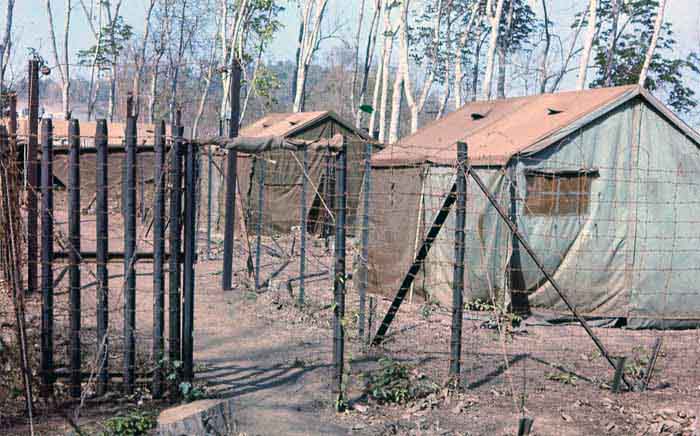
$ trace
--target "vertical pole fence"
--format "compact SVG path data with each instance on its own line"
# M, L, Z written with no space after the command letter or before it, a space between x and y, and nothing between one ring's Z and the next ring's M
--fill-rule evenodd
M153 324L153 356L155 363L152 384L152 394L155 399L161 398L163 391L163 375L162 360L164 356L164 307L165 303L164 268L165 237L164 232L165 198L165 174L164 170L165 160L165 124L162 120L156 128L154 145L155 157L154 182L155 186L153 221L153 249L154 253L153 266L153 289L154 301Z
M109 316L108 257L108 188L109 183L108 164L108 131L106 119L97 120L95 141L96 153L96 263L97 285L97 317L98 369L97 394L102 395L106 393L108 381L108 360L109 352L108 331Z
M259 187L258 198L258 204L256 230L256 247L255 274L254 278L255 282L255 290L260 290L260 280L261 258L262 254L261 249L261 241L263 229L265 192L266 165L266 161L263 157L259 156L257 160L258 180Z
M133 394L135 381L135 349L136 345L135 330L135 294L136 277L135 273L136 235L136 144L137 137L136 120L132 113L132 98L130 97L127 104L126 135L126 177L125 184L126 188L125 211L124 269L125 284L124 293L124 386L126 394Z
M338 157L338 172L336 176L336 185L335 194L337 198L335 211L336 215L335 231L334 276L334 307L333 332L334 344L333 348L334 378L337 385L337 399L336 404L338 408L342 408L344 401L343 376L344 352L344 342L345 336L343 322L345 307L346 265L345 259L346 237L345 225L346 221L347 180L347 147L344 143Z
M170 181L171 187L170 195L169 240L169 358L171 364L180 360L180 268L179 264L181 225L180 221L181 207L181 141L179 125L172 125L173 140L171 149L170 174Z
M36 191L39 186L39 165L37 161L38 149L38 127L39 87L39 60L30 60L29 65L29 80L28 93L29 115L28 121L29 133L27 148L26 172L28 185L26 192L27 216L27 292L31 294L37 290L37 259L38 243L37 196Z
M308 147L304 146L303 153L302 182L300 216L300 250L299 281L299 286L298 305L303 307L305 298L305 281L306 259L306 247L307 225L308 212L307 209L308 174Z
M41 182L42 198L41 221L42 236L41 259L42 316L41 321L41 394L44 399L49 398L53 393L54 372L53 367L53 317L54 313L53 306L53 257L54 252L53 241L53 167L52 163L53 153L53 134L52 121L45 118L42 122L42 161Z
M70 381L69 392L72 397L77 398L81 396L81 343L80 339L81 321L81 287L80 266L81 262L80 213L80 135L79 122L73 118L69 124L69 140L70 144L69 157L69 183L68 192L69 198L68 209L69 245L69 307L70 343Z
M464 273L465 243L466 201L466 177L467 143L458 142L456 190L456 209L454 255L452 313L450 350L450 375L459 385L460 379L461 351L463 311Z
M368 142L365 146L364 157L364 174L362 191L363 195L362 214L361 246L360 259L360 274L358 286L359 301L358 318L358 333L361 343L365 335L366 291L369 277L368 273L369 215L371 184L371 160L372 144Z
M196 249L195 204L196 195L195 188L196 183L195 170L195 164L196 152L194 144L188 141L185 164L185 196L184 251L183 306L182 345L183 369L184 380L192 382L193 376L193 349L194 293L195 280L194 273L194 258Z
M233 253L235 230L235 211L237 183L237 151L229 150L227 156L226 190L225 205L224 249L223 260L222 287L225 290L232 290L232 285ZM240 112L240 92L241 70L237 62L233 61L230 72L231 74L229 82L229 101L231 112L228 135L231 138L238 136L238 132Z

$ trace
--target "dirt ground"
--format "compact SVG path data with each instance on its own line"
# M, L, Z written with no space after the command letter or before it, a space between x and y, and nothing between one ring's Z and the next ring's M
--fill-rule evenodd
M699 434L700 391L700 331L639 331L593 328L614 356L628 356L628 379L632 379L646 366L655 338L663 338L662 351L647 391L614 393L610 389L613 372L579 325L544 325L531 319L516 328L493 322L490 312L467 312L464 319L462 349L462 388L448 389L450 313L436 306L417 301L404 304L381 348L368 349L357 336L358 296L351 279L348 283L345 326L348 337L346 348L346 385L349 408L346 412L335 413L331 360L332 346L332 285L328 273L332 251L321 239L311 238L307 272L319 275L306 281L306 305L297 307L298 281L289 281L298 275L298 242L294 236L262 239L261 282L269 282L256 292L246 269L247 246L236 246L234 291L221 291L221 261L200 253L196 269L195 314L195 364L197 382L210 397L233 398L237 410L238 432L248 435L310 435L333 434L374 435L408 434L463 435L515 435L521 416L534 418L532 435L588 435ZM385 356L408 368L412 379L426 381L435 387L434 392L400 405L381 405L365 392L367 381ZM152 337L153 307L151 263L140 262L137 269L137 314L138 362L148 370ZM157 410L163 403L149 403L146 383L130 401L85 402L78 423L88 427L135 403L144 402ZM110 295L111 369L120 370L123 299L118 277ZM95 347L95 287L87 287L82 296L85 367L89 370ZM56 287L57 365L65 365L67 312L66 278ZM41 434L64 434L71 429L55 408L40 413L37 426ZM27 428L20 409L4 409L3 433L23 434ZM373 333L390 302L379 297L372 321ZM38 326L38 296L28 302L30 322ZM83 284L93 281L94 265L82 266ZM123 269L120 263L110 264L110 274L119 275ZM91 221L87 218L82 231L91 233ZM76 404L63 404L62 410L74 410ZM139 247L150 250L146 242Z

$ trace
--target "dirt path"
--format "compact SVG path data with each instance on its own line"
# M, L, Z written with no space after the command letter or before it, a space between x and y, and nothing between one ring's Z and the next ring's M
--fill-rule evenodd
M330 331L321 331L311 327L299 325L299 331L283 326L283 321L276 321L267 314L258 314L259 306L250 296L239 291L222 292L217 286L219 277L205 274L200 275L196 304L195 360L198 366L198 379L205 382L216 396L234 398L240 431L250 435L302 435L347 434L350 429L330 422L329 418L334 416L331 390L328 381L330 377ZM269 311L278 311L277 307L270 307Z

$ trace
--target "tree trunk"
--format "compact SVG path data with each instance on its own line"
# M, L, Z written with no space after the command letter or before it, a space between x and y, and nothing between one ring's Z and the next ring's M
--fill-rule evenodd
M491 93L494 65L496 52L501 18L503 9L504 0L497 0L496 11L491 17L491 33L487 58L486 70L483 87L483 100L491 100ZM492 11L486 11L490 14Z
M551 36L549 28L549 24L548 13L547 9L546 0L542 0L542 5L544 14L545 36L545 48L542 59L541 65L540 94L546 93L546 86L549 78L548 67L548 59L551 43Z
M392 99L390 123L388 135L388 141L391 145L397 142L399 133L399 126L402 95L404 83L404 73L401 64L397 70L392 93Z
M109 122L113 122L116 110L116 82L117 78L116 73L116 65L113 65L116 63L116 59L110 68L110 84L109 93L108 112L108 116Z
M477 41L474 58L474 63L472 71L471 101L475 101L477 97L478 93L479 68L480 66L480 58L482 46L484 42L481 38L480 31L477 35Z
M393 48L393 39L395 31L392 26L391 21L391 11L389 7L385 7L384 18L384 41L382 67L381 89L380 100L379 129L379 141L386 142L387 138L386 121L389 85L390 67L391 56Z
M307 79L307 74L315 53L320 42L320 31L328 0L305 0L302 17L304 23L303 28L302 42L296 77L296 89L294 98L293 109L294 112L300 112L304 110L305 96L305 90Z
M361 82L358 106L356 109L356 127L360 128L362 124L362 116L363 112L358 107L365 104L366 95L368 87L370 69L374 56L376 45L377 34L379 23L379 18L381 10L381 0L377 0L375 4L375 9L370 26L370 31L367 40L364 64L362 74L362 82ZM373 112L376 111L376 106L372 106ZM370 128L369 133L371 137L372 133ZM375 82L379 79L375 78Z
M512 34L512 27L514 7L514 1L510 1L509 4L508 14L506 20L506 27L505 31L506 33L501 39L498 49L499 62L497 86L497 98L502 99L506 99L506 94L505 90L506 86L507 62L508 54L510 50Z
M159 70L159 64L162 54L156 57L156 62L154 63L149 96L148 109L148 119L151 124L155 124L156 120L155 114L155 110L157 95L157 86Z
M613 68L616 49L618 25L621 3L622 0L613 0L612 21L611 39L606 57L606 61L604 79L605 86L608 87L612 85Z
M644 64L640 73L638 82L639 86L644 87L648 75L648 71L658 42L658 38L663 24L666 0L660 0L658 8L657 16L655 21L654 30L645 58Z
M63 59L59 58L54 27L53 16L51 6L51 0L46 0L45 6L49 23L50 36L53 56L58 69L61 81L62 97L62 107L64 118L66 119L70 118L70 81L68 56L68 47L71 11L71 0L66 0L65 9L64 35L63 46L64 54Z
M576 89L581 90L585 89L588 65L593 44L596 32L597 8L597 0L590 0L589 5L587 30L586 37L580 62Z
M351 107L354 111L360 105L356 103L359 101L357 90L357 84L359 71L360 53L360 41L364 18L364 13L366 2L366 0L361 0L357 28L354 40L354 48L353 71L351 83Z
M562 80L567 72L569 64L574 54L574 51L581 31L584 23L587 11L584 11L578 24L574 35L570 43L567 55L560 69L560 70L550 88L549 92L552 93L556 92Z
M0 93L4 92L5 89L4 84L4 79L6 67L10 56L13 16L14 0L7 0L5 19L5 26L3 34L2 44L0 46Z
M464 77L463 64L463 51L472 28L478 16L479 10L479 2L475 2L470 13L470 17L464 30L459 39L459 45L456 49L455 74L454 88L455 110L459 109L463 105L462 89ZM477 47L478 45L478 34L477 36Z
M405 0L402 14L403 14L401 29L400 48L400 64L404 75L403 88L406 94L406 99L411 115L411 133L415 133L418 129L418 118L423 109L431 90L433 84L438 61L438 49L440 42L440 32L442 20L442 16L444 12L444 4L443 0L438 0L438 5L433 26L433 39L430 51L427 55L428 60L425 67L429 69L427 76L424 80L422 89L417 97L414 96L413 87L409 71L410 66L409 62L408 47L409 43L408 30L408 13L409 1Z
M169 107L171 124L173 124L175 120L175 115L177 108L177 86L179 78L179 73L185 48L185 21L187 6L187 1L183 1L180 19L180 24L178 46L177 57L173 66L172 64L173 72L171 79L171 96Z
M383 70L383 59L381 58L376 71L373 93L372 106L373 110L370 116L368 127L368 132L371 137L375 137L376 121L376 117L379 108L378 103L379 105L380 92L382 84ZM377 139L381 139L378 134L377 135Z
M205 81L197 112L193 122L192 133L192 137L195 138L198 136L198 131L200 122L204 112L206 104L209 94L211 81L213 73L213 65L210 65L207 73L205 77Z
M499 47L497 51L498 53L498 64L497 87L497 99L505 99L506 97L505 91L506 75L506 57L507 59L506 51L504 47Z
M293 74L291 85L291 96L293 103L296 99L297 91L297 84L298 72L300 67L301 55L301 49L303 41L304 33L304 21L300 22L297 43L297 47L295 57L295 68Z
M150 20L156 1L157 0L150 0L144 24L145 29L138 54L135 59L135 66L136 70L133 82L132 90L135 100L134 110L135 110L134 116L138 119L140 111L142 98L141 94L142 86L142 78L145 60L146 51L150 28Z

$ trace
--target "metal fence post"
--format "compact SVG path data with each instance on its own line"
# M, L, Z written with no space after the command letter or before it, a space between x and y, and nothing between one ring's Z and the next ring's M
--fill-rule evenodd
M179 264L181 225L180 221L181 207L181 145L180 126L176 124L171 127L174 136L171 149L170 176L171 192L170 190L169 255L169 358L171 364L180 360L180 315L180 262Z
M466 169L465 164L467 160L467 144L463 142L458 142L456 190L456 210L454 252L453 287L451 336L450 347L450 375L458 384L460 380L461 350L462 332L464 276L465 238L466 206Z
M362 193L363 191L363 208L361 237L360 268L360 274L358 286L359 302L358 327L358 333L361 343L365 335L365 321L366 291L368 284L368 259L369 227L369 213L371 185L371 160L372 144L368 142L365 146L364 158L365 162L363 184Z
M152 394L154 398L161 398L163 391L163 375L162 360L164 356L164 307L165 303L164 266L165 239L164 230L165 200L165 174L164 170L165 162L165 123L161 120L156 130L154 141L155 157L154 186L155 190L153 224L153 249L154 253L153 266L153 289L154 301L153 324L153 356L155 362L152 385Z
M135 350L136 346L135 329L136 320L135 313L135 292L136 278L135 274L136 234L136 148L137 134L136 119L132 115L132 99L130 96L127 104L126 135L126 180L124 181L126 186L125 212L124 271L125 283L124 292L124 380L125 392L129 394L133 393L135 382Z
M81 288L80 265L81 261L80 226L80 132L78 120L71 119L69 125L69 135L70 149L69 153L68 212L69 242L69 297L70 353L70 395L75 398L80 397L81 393L81 345L80 341L81 319Z
M328 149L325 156L325 168L324 187L322 195L326 196L327 205L332 211L334 207L333 200L333 195L331 191L331 184L333 168L332 161L333 154ZM332 217L330 217L330 212L328 212L322 224L322 237L324 238L326 250L329 246L329 240L331 232L331 223Z
M306 247L307 225L308 212L307 207L308 175L308 147L305 146L303 150L302 186L301 195L300 228L300 247L299 286L298 305L303 307L305 296L305 280L306 258Z
M53 367L53 254L53 173L53 135L52 120L44 119L42 123L42 161L41 182L42 198L41 221L42 237L41 260L42 317L41 328L41 393L43 398L48 398L52 395L54 378Z
M226 183L224 245L222 283L222 289L227 290L232 290L232 270L233 254L235 231L235 212L237 181L237 152L233 150L229 150L227 156L227 166ZM229 93L231 114L228 135L231 138L238 136L238 130L240 106L240 91L241 69L237 62L233 61L231 69L231 76L229 82Z
M29 134L27 146L27 188L26 192L27 216L27 292L31 294L37 290L37 284L38 280L37 273L38 231L37 213L38 205L36 192L39 187L39 164L37 160L39 123L38 119L39 95L39 62L32 59L29 63L29 82L28 93L29 115L28 121L29 129Z
M97 295L97 327L98 361L99 365L97 391L98 395L103 395L106 391L108 380L108 358L109 354L108 331L109 306L108 275L108 187L109 183L108 172L108 129L106 120L102 119L97 121L95 143L97 153L96 158L96 251Z
M335 240L334 285L334 312L333 327L334 345L333 349L334 377L337 384L337 399L336 404L338 408L343 408L344 402L343 375L344 353L344 343L345 335L343 322L345 307L346 266L345 262L346 234L345 228L347 191L346 187L347 165L347 147L344 143L338 157L338 171L336 177L336 186L335 193L337 197L336 206Z
M265 186L266 170L266 160L260 156L258 159L258 167L259 172L258 177L259 188L258 197L258 205L256 229L256 249L255 270L255 274L254 278L255 282L255 288L257 291L260 287L261 252L261 240L263 228L264 213L264 200L265 194L264 190Z
M193 376L193 344L194 312L194 288L195 284L194 269L196 243L195 212L196 208L195 201L196 197L195 188L195 145L188 141L185 165L185 208L184 237L184 249L183 306L182 342L183 370L184 380L192 382Z

